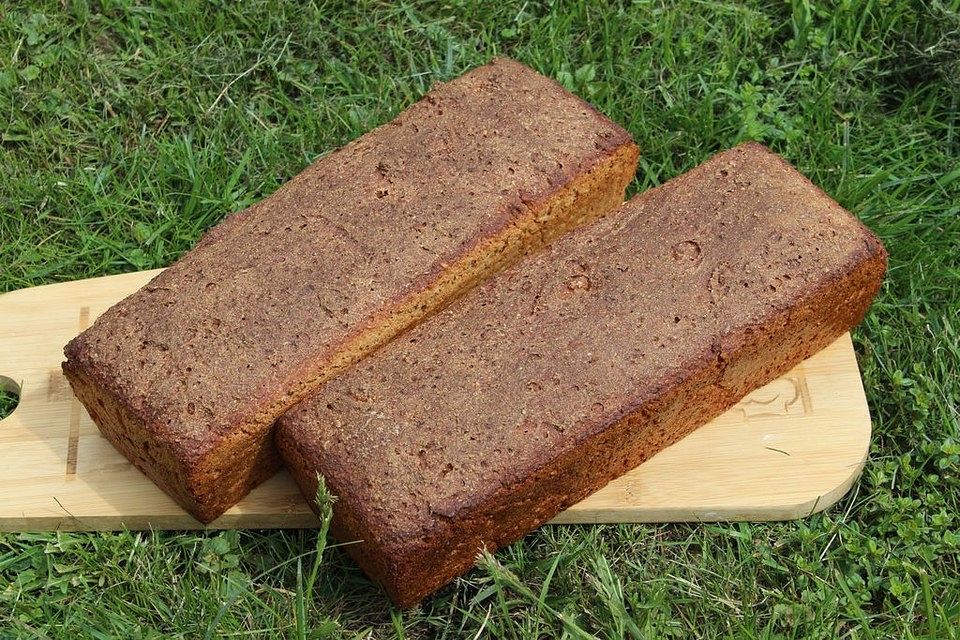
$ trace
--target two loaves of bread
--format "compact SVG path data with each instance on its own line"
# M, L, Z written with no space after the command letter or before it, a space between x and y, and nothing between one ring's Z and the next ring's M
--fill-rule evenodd
M502 58L437 88L392 121L316 162L273 195L213 228L194 249L136 293L116 305L67 346L63 372L106 438L200 521L212 521L285 463L308 498L314 498L320 474L337 497L331 530L369 575L401 606L411 605L471 567L478 550L508 544L656 453L828 344L861 320L883 279L887 255L874 234L780 158L756 143L741 145L621 205L639 154L628 133L554 82L515 62Z

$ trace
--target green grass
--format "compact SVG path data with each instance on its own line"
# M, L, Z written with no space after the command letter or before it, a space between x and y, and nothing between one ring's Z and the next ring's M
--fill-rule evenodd
M633 192L658 184L744 139L770 144L881 235L891 253L889 277L868 319L854 334L876 430L866 471L851 495L823 514L795 522L766 524L556 526L544 528L503 551L414 611L395 612L335 545L324 550L314 531L164 532L0 534L0 635L31 637L579 637L948 638L960 635L960 113L960 2L845 1L817 9L808 2L652 2L597 4L509 2L486 6L469 2L324 4L271 2L52 2L0 6L0 290L167 265L224 215L267 195L317 157L389 119L431 86L500 54L512 55L563 82L629 128L644 151Z

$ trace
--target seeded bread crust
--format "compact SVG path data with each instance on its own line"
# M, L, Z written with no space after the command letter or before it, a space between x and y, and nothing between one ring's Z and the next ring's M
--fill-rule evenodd
M109 309L95 324L65 347L64 373L104 436L170 495L204 523L214 519L280 466L271 431L277 417L320 384L480 281L567 230L617 207L634 173L638 152L628 133L556 83L513 61L502 58L435 89L396 118L313 164L265 200L229 218L203 238L197 247L136 293Z
M548 249L502 273L336 379L283 416L277 430L278 448L307 498L315 496L318 472L338 497L332 531L342 541L361 541L344 547L399 605L410 606L472 566L478 551L508 544L660 451L831 342L861 320L880 285L886 266L886 251L870 231L776 155L757 144L747 144L718 155L687 174L632 199L600 221L561 238Z

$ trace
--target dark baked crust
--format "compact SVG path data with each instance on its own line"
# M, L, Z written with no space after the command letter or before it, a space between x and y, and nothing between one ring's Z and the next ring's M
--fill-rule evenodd
M278 448L307 497L314 495L318 472L338 497L332 531L343 541L362 541L345 547L399 605L411 605L471 566L479 549L506 545L664 448L829 343L861 320L886 271L886 253L875 235L781 159L758 144L748 144L720 154L694 170L628 202L620 210L555 242L548 250L509 269L328 384L279 420Z
M628 133L556 83L515 62L503 58L437 88L394 120L315 163L265 200L231 217L203 238L196 248L136 293L107 311L93 326L67 345L64 372L104 436L201 521L212 520L278 467L270 429L276 418L313 388L482 279L568 229L618 206L635 169L637 150Z

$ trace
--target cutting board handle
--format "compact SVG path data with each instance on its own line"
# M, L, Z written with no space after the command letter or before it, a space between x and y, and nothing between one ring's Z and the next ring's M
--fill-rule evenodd
M21 385L19 384L13 379L4 375L0 374L0 390L16 396L17 398L17 404L12 411L5 416L0 416L0 423L12 416L13 412L20 406L21 394Z

